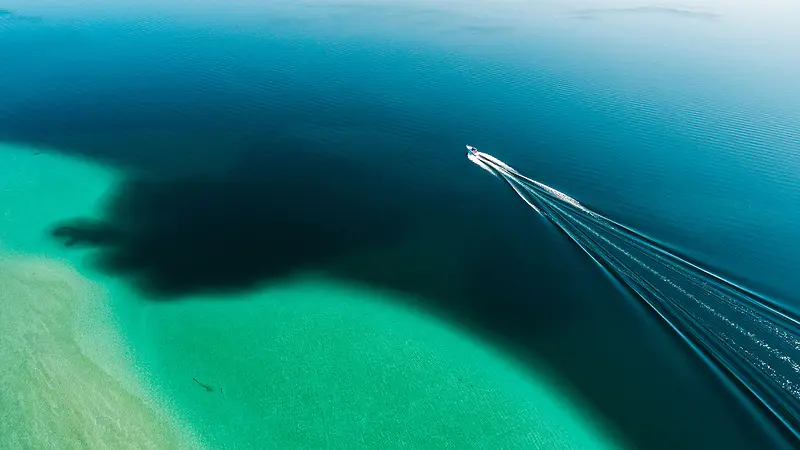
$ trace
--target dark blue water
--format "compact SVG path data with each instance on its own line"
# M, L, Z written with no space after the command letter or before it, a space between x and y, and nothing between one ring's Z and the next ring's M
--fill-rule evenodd
M430 309L454 317L526 357L540 358L640 448L779 448L781 432L764 410L741 402L671 331L607 279L583 254L464 158L464 144L473 144L603 213L668 243L722 274L782 301L797 311L800 286L793 277L800 265L800 128L800 64L785 43L799 36L787 23L734 5L698 11L649 8L590 11L578 0L565 5L468 2L458 6L405 2L344 4L276 3L267 7L244 1L229 5L168 2L110 9L87 3L83 9L31 4L0 14L0 140L41 146L122 169L127 176L101 221L67 217L44 232L67 244L97 249L99 267L130 282L157 301L174 301L202 291L244 291L304 269L323 269L339 277L424 295ZM392 255L398 246L420 255L418 265ZM380 266L361 254L387 254Z

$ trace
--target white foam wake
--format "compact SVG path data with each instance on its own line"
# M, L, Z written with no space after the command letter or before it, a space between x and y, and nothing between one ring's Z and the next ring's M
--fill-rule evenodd
M760 295L688 261L642 234L583 206L575 199L553 188L525 176L493 156L477 151L469 156L472 161L504 181L529 205L565 233L608 273L621 282L654 310L701 356L724 374L728 374L778 417L796 437L800 438L800 321L774 300Z

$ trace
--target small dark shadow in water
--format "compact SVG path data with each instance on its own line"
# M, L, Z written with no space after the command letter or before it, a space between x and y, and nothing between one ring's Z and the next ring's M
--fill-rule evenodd
M112 225L99 220L81 219L77 219L57 227L52 232L53 237L60 240L66 247L94 247L114 245L122 242L123 234Z
M642 6L640 7L618 8L602 8L582 10L574 12L573 18L578 19L593 19L605 15L632 14L651 14L693 19L712 20L718 19L720 15L711 12L697 11L670 7L654 6Z

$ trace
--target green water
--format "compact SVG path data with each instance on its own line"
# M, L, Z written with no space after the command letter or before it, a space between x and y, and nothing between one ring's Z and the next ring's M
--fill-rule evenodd
M48 229L63 218L97 215L105 196L118 180L113 172L34 149L1 145L0 150L0 293L0 322L3 326L0 379L5 389L1 398L3 448L299 448L474 448L577 449L622 447L614 432L590 414L545 374L534 372L452 324L410 306L421 303L394 293L380 292L310 273L234 298L198 298L162 303L140 298L125 282L102 277L77 253L66 253L49 238Z

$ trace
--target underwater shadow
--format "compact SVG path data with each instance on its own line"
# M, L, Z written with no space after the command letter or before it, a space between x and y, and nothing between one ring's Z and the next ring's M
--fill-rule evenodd
M87 247L95 250L93 260L100 269L114 275L128 278L149 296L163 300L177 299L196 294L247 290L297 271L320 268L339 256L367 247L381 245L399 239L416 216L402 210L423 192L391 191L380 173L362 170L347 161L335 158L317 158L313 164L303 160L301 147L285 141L280 149L245 151L238 166L218 173L169 177L131 177L119 187L101 220L78 218L58 224L51 230L51 235L70 247Z

